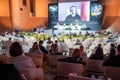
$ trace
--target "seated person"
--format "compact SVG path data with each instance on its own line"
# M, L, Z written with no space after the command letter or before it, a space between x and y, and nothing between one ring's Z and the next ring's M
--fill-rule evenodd
M66 51L67 53L69 49L67 45L63 39L61 43L60 42L61 51L66 53Z
M40 54L43 52L39 49L38 43L36 42L34 42L32 48L30 48L29 52L31 53L35 53Z
M72 57L68 57L63 59L59 59L60 62L67 62L76 63L80 63L85 64L82 60L81 56L80 58L80 53L79 49L74 49L73 54L72 52Z
M17 68L35 68L35 65L30 57L24 55L23 52L22 47L19 42L16 42L12 43L12 45L10 47L9 53L11 57L9 58L8 59L8 63L14 64Z
M109 57L105 62L104 60L103 66L107 66L120 67L120 43L117 47L117 53L119 53L115 56L113 56Z
M59 51L59 46L57 44L53 44L52 46L51 55L63 55L63 53Z
M48 41L47 43L46 50L49 52L51 49L51 45L53 44L52 41Z
M39 42L39 47L43 54L47 54L48 52L43 45L43 41L41 39Z
M91 34L87 31L86 30L85 36L89 36Z
M84 46L81 44L79 48L81 58L82 57L87 57L87 55L84 50Z
M109 35L107 42L114 42L115 41L113 37L113 35L111 35L110 37Z
M59 42L57 41L59 40L55 40L55 44L59 45L58 46L58 51L61 52L61 47Z
M81 43L79 39L78 38L75 44L76 45L81 45Z
M111 43L110 47L111 45L110 52L109 56L111 57L112 56L116 56L116 47L114 43Z
M95 51L95 54L93 54L89 57L90 59L103 60L104 58L103 49L101 48L101 44L98 44L98 46Z

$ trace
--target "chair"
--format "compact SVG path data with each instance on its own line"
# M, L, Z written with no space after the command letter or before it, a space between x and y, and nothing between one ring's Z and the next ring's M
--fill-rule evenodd
M43 69L41 68L18 68L18 69L22 75L23 73L27 79L28 80L44 80L44 78Z
M37 68L42 68L43 61L42 56L42 54L38 54L28 53L24 53L25 55L31 57L34 63Z
M49 55L50 61L50 66L57 66L57 63L58 59L66 58L66 56L64 55Z
M40 58L36 58L32 57L32 59L37 69L38 68L42 68L43 60Z
M103 76L104 70L103 64L103 60L98 60L88 59L86 63L85 72L86 77L88 74L92 75L90 74L101 76Z
M108 66L104 67L104 76L108 78L111 78L113 80L120 80L120 68L118 67L113 67Z
M86 77L78 76L78 75L74 73L70 73L68 79L69 80L103 80L101 79L95 79Z
M52 72L53 68L55 71L57 69L57 65L58 59L66 58L66 56L64 55L49 55L49 60L50 58L49 62L50 60L50 70L51 68L50 72L52 73L53 71Z
M58 75L57 73L58 77L60 77L67 78L69 73L77 73L79 76L83 74L84 70L84 68L82 64L75 63L63 62L57 62L57 71Z

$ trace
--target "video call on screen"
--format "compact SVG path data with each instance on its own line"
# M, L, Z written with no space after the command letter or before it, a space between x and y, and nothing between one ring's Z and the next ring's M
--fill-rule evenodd
M88 29L91 30L101 30L102 16L102 8L101 3L100 5L98 1L81 1L77 2L60 2L56 5L58 6L57 12L58 10L57 14L58 14L57 18L58 20L56 21L62 25L64 24L68 25L73 24L73 25L78 24L81 26L84 25L90 28Z

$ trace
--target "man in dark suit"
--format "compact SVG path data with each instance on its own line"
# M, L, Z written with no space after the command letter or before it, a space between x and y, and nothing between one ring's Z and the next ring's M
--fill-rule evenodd
M42 54L47 54L48 52L43 45L43 41L40 40L39 42L39 46L40 50L44 53Z
M120 67L120 43L117 47L117 49L118 55L109 57L109 59L105 61L104 60L103 66L107 66Z

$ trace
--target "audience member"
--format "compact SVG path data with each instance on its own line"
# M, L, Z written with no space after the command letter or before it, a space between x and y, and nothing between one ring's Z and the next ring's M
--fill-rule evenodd
M12 44L10 48L9 53L11 57L9 58L8 59L8 63L14 64L18 69L19 67L22 68L35 68L35 65L30 57L25 56L23 53L22 46L18 43L20 42L16 42L12 43Z
M32 48L30 48L29 52L31 53L35 53L40 54L43 52L39 49L39 46L37 42L34 42L32 46Z
M79 31L78 36L82 36L82 33L80 32Z
M90 36L92 37L96 36L92 33L90 33Z
M59 46L57 44L53 44L52 46L52 50L51 55L62 55L63 53L59 51Z
M111 45L110 52L110 56L115 56L116 54L116 49L114 48L116 48L114 44L115 43L111 43L110 47Z
M43 41L41 39L39 42L39 47L43 54L47 54L48 52L43 45Z
M48 41L47 44L46 49L49 53L50 52L52 44L53 44L52 41Z
M101 44L98 44L98 46L95 51L95 54L92 54L90 57L90 59L103 60L104 58L103 49L101 48Z
M85 34L87 36L89 36L90 34L87 30Z
M84 46L82 44L79 48L81 58L82 57L87 57L87 56L84 50Z
M63 59L59 59L60 62L67 62L76 63L80 63L84 64L84 61L83 63L81 56L80 58L80 53L79 49L74 49L73 54L72 52L72 57L68 57Z
M61 52L61 48L59 43L58 40L55 40L55 44L59 45L58 46L58 51Z
M75 45L81 45L81 41L78 39L77 38Z
M103 66L107 66L120 67L120 43L117 47L117 55L116 56L112 56L107 59L109 60L104 61Z
M67 51L68 53L68 47L64 40L62 40L61 44L60 42L61 50L61 51L66 53Z
M113 36L114 35L110 35L108 38L107 42L115 42L115 40Z

